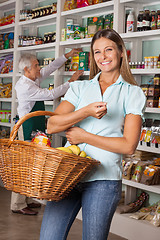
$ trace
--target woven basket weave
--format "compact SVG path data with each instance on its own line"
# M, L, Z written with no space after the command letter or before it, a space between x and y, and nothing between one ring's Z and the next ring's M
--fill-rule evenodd
M82 157L72 154L53 148L43 146L30 142L15 140L16 135L19 128L23 122L30 118L34 116L47 115L51 116L55 113L47 111L39 111L27 114L18 121L15 125L10 135L10 139L0 139L0 174L4 185L6 189L25 195L29 197L34 197L40 199L51 200L58 201L65 197L82 178L88 172L95 166L100 165L99 161L92 159Z

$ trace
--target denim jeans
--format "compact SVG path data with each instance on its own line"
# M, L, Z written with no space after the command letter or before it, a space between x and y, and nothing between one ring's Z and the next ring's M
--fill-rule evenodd
M40 240L66 240L67 236L72 224L76 217L76 216L82 206L83 232L83 240L106 240L108 236L109 231L112 218L116 209L118 203L121 197L121 190L122 184L121 180L101 180L89 182L80 183L74 188L66 198L58 202L47 202L44 214L42 223L40 236Z

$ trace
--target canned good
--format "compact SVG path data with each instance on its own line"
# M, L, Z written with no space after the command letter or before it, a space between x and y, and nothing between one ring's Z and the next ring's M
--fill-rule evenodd
M51 84L50 82L49 87L48 89L51 90L54 88L54 84Z
M74 31L69 31L71 32L67 32L66 37L67 40L74 40Z
M44 33L44 43L48 43L48 33Z
M61 34L61 41L66 41L66 28L63 28Z
M67 32L72 31L74 31L73 19L67 19Z

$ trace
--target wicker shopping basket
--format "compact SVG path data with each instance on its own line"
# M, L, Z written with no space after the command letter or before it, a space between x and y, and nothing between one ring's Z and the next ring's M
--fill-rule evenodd
M9 139L0 139L0 174L5 188L24 195L40 199L51 200L58 201L67 196L70 191L82 178L89 171L100 163L96 160L82 157L72 154L53 148L39 145L32 142L21 141L15 139L19 128L23 122L30 118L35 116L46 115L52 116L55 113L47 111L39 111L27 114L18 121L13 128Z

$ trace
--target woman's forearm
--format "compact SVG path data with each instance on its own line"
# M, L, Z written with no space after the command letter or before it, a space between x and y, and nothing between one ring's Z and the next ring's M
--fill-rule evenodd
M136 142L127 141L129 140L125 137L106 137L95 135L91 133L86 132L84 136L83 135L84 141L84 142L88 144L96 147L99 148L112 152L124 154L133 154L137 146L138 142L138 137Z
M49 134L56 133L67 130L67 129L71 127L75 124L81 121L89 116L88 112L86 107L85 107L81 109L76 111L60 115L59 114L49 118L47 125L47 131Z

